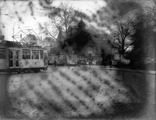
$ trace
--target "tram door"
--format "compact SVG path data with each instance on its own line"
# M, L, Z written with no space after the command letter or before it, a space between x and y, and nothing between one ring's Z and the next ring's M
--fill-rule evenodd
M19 66L19 55L20 51L18 50L9 50L9 68L18 68Z

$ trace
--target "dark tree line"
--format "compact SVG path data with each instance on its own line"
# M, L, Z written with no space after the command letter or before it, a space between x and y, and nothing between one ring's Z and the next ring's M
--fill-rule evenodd
M155 59L156 31L156 6L152 6L152 7L141 8L140 10L136 12L134 16L130 19L126 20L119 20L115 22L116 27L116 31L111 34L111 38L109 42L110 43L112 48L116 50L120 57L120 61L118 62L122 63L121 59L126 58L124 59L129 59L130 61L129 65L133 68L140 69L144 69L148 66L146 66L147 58L150 60L153 60L153 63L155 63ZM130 48L131 48L131 50L127 50Z
M146 60L146 58L153 59L154 59L155 62L155 57L156 33L156 7L155 6L151 7L147 7L145 12L141 12L137 13L135 21L133 25L133 26L135 30L134 34L132 35L132 39L135 41L133 45L133 48L130 54L129 53L129 57L132 63L130 64L134 64L134 66L141 69L145 69L146 68L145 64Z

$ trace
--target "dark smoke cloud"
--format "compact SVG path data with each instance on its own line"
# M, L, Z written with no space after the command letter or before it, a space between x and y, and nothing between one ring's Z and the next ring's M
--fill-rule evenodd
M115 12L117 11L119 16L122 17L131 11L141 8L141 3L137 1L131 0L132 1L128 0L112 0L108 2L108 8L109 6L111 10Z

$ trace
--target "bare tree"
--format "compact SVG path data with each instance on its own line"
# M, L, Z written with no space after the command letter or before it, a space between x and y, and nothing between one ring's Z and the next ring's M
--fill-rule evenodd
M129 19L128 19L124 21L116 21L115 24L116 28L115 32L114 32L111 40L110 41L112 47L117 50L117 51L120 56L120 61L123 55L124 56L126 52L127 52L130 47L132 47L132 46L135 41L134 42L131 38L131 36L134 32L133 25L132 27L133 22L133 18Z
M40 28L40 33L44 34L45 36L49 36L50 37L56 41L57 40L56 37L58 33L57 27L56 29L55 26L50 23L46 22L42 25L40 23L39 30ZM49 27L52 27L52 29L49 29Z
M73 9L70 5L69 7L69 4L63 4L61 3L59 7L58 13L57 11L54 17L54 14L51 15L50 13L49 17L51 18L52 22L52 24L54 24L56 28L57 28L59 32L64 32L65 34L64 38L65 37L69 36L68 35L68 30L70 26L75 25L78 21L77 17L76 19L77 13L76 11L75 13L74 7ZM61 30L63 31L60 31Z

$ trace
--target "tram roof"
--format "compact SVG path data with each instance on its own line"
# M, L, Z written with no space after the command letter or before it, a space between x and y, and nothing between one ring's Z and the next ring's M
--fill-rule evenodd
M0 42L0 46L5 47L23 47L23 46L20 42L10 41L4 40Z

